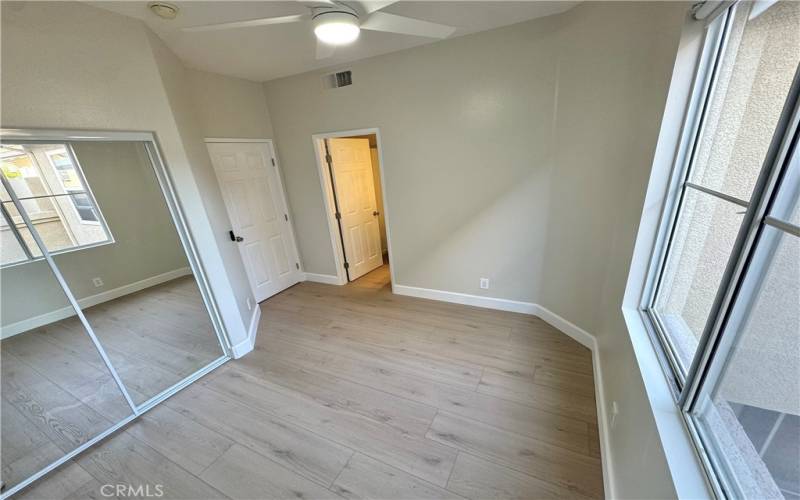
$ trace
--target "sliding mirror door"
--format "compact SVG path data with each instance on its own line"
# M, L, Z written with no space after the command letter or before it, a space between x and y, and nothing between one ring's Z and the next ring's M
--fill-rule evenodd
M0 148L2 164L2 201L0 290L2 294L2 342L2 478L6 494L55 464L143 412L194 379L229 358L215 309L153 142L141 141L32 141L4 142Z
M0 342L0 444L2 467L0 478L8 490L113 427L118 422L132 415L133 411L67 297L47 263L40 261L1 269L3 338ZM17 259L25 252L16 240L8 219L4 218L0 227L3 263ZM31 320L40 314L40 304L47 304L52 318L59 317L58 321L47 323ZM34 242L26 237L26 246L34 255L42 253ZM11 216L11 223L24 228L19 217Z
M54 257L69 286L85 306L84 312L137 405L142 404L219 358L223 353L186 254L183 248L144 144L132 142L86 142L73 144L71 148L51 148L44 157L58 157L58 171L83 198L84 203L65 208L64 213L73 218L73 233L92 233L92 241L106 240L113 243L101 244L84 252L67 252Z

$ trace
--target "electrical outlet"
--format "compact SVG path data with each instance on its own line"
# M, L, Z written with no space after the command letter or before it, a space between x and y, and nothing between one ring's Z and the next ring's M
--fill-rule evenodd
M480 278L480 288L483 289L489 289L489 279L487 278Z
M93 285L98 288L104 286L104 282L103 281L100 277L96 277L92 279L92 281Z
M613 401L612 403L611 410L611 418L610 425L611 429L614 429L616 421L616 419L619 413L619 407L617 401Z

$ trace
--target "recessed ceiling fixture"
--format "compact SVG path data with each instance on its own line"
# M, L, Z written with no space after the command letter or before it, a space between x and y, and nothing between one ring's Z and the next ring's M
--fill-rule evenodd
M331 45L345 45L353 42L358 38L360 31L357 16L349 12L324 11L313 17L314 31L317 38L324 43Z
M316 59L324 59L332 56L336 47L354 42L359 36L360 30L396 33L414 36L443 39L448 37L456 31L454 27L379 11L397 1L393 0L338 1L330 0L295 0L309 9L308 13L236 21L206 25L183 27L182 31L193 32L249 28L280 24L306 22L311 21L317 40Z
M147 7L156 15L164 19L172 20L176 17L179 9L175 5L164 2L150 2Z

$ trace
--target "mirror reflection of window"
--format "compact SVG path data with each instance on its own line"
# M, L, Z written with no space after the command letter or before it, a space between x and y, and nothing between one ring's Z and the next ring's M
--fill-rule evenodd
M24 208L49 250L54 253L70 251L100 244L112 243L113 239L85 182L83 173L64 144L36 144L14 145L4 144L0 149L1 171ZM3 249L0 264L9 265L41 258L41 254L15 205L4 188L2 193L2 202L8 217L15 226L22 242L11 233L8 220L4 216L0 230L3 241Z

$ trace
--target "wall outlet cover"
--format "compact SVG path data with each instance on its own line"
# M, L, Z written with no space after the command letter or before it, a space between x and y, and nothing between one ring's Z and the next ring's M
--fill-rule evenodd
M104 284L103 280L99 277L96 277L92 279L92 282L95 287L102 287Z
M489 289L489 279L487 278L480 278L480 288L483 289Z

